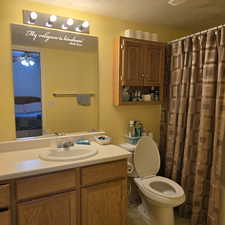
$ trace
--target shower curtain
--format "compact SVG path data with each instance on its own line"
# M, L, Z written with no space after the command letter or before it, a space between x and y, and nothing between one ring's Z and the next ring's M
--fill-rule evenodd
M162 105L161 138L160 149L164 175L180 183L184 189L186 196L186 203L179 208L179 213L186 217L191 217L191 225L219 225L220 190L221 168L222 151L224 150L223 141L225 137L225 29L222 28L215 31L209 31L205 34L197 35L172 43L167 50L167 71L165 77L165 81L164 104Z

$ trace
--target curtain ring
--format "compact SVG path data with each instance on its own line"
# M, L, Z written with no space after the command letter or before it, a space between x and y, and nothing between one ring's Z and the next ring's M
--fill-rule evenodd
M203 38L203 32L199 32L199 37L198 38L201 42Z
M217 26L217 28L214 33L215 33L216 36L218 36L218 32L219 28Z

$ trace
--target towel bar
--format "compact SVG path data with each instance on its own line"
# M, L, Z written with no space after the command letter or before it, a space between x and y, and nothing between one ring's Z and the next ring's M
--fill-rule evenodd
M79 93L81 94L76 93L78 94L73 93L69 94L65 94L53 93L53 96L56 97L75 97L79 95L86 94L86 95L95 96L95 94L89 93L81 93L83 94Z

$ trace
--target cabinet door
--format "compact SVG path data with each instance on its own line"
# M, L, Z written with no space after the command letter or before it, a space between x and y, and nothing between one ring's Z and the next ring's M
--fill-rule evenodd
M76 191L60 194L28 202L18 204L18 225L76 225L76 217L77 219L76 210Z
M123 85L132 86L142 86L143 84L143 49L139 43L137 42L132 41L128 40L122 40L122 83Z
M7 208L10 204L10 187L7 183L6 185L0 185L0 208Z
M158 46L150 45L146 45L144 51L144 84L145 86L160 85L164 70L164 46Z
M11 223L11 217L10 212L8 209L7 211L1 212L0 213L0 224L3 225L10 225Z
M81 200L82 198L81 207L82 215L81 219L82 225L126 225L127 207L127 196L126 179L120 180L84 188L82 189L82 193Z

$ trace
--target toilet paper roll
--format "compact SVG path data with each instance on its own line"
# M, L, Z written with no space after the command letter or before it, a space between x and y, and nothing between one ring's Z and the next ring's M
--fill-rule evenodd
M131 175L133 173L134 169L134 167L132 163L128 162L128 175Z
M135 30L129 29L128 29L124 31L124 36L130 38L135 38L136 32L135 34Z
M151 33L147 32L143 32L144 41L145 40L151 40Z
M158 34L156 33L152 33L151 37L152 41L158 41Z
M135 34L136 38L137 39L143 39L143 31L139 30L136 30L136 36Z

